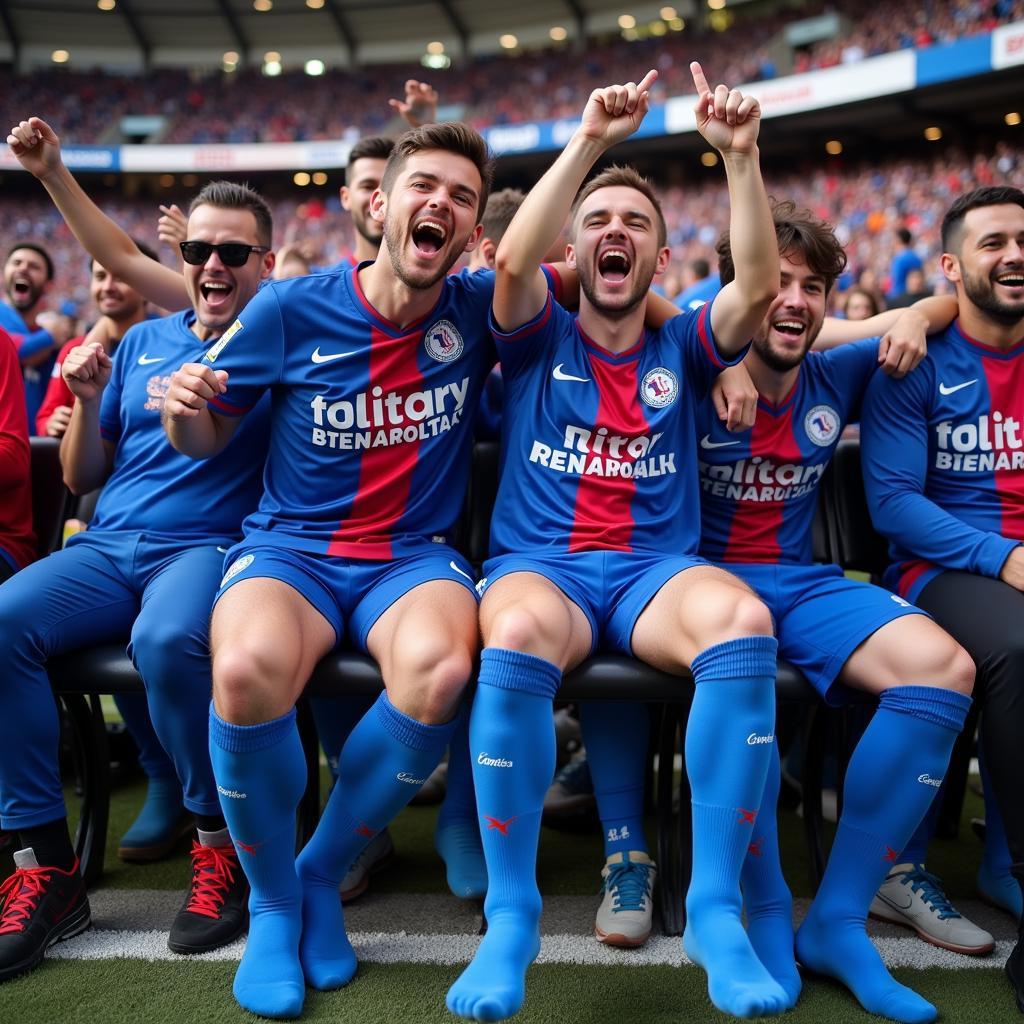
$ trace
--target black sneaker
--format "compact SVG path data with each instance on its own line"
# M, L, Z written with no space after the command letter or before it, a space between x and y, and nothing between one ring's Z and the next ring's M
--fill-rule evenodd
M249 888L233 845L222 845L225 839L229 840L226 829L216 833L200 833L200 841L193 843L191 854L193 871L190 890L171 927L168 942L169 950L182 954L204 953L230 943L242 935L246 929L248 917L247 902Z
M0 982L35 969L42 960L46 949L57 942L78 934L87 929L91 923L90 908L77 860L70 871L39 866L34 851L28 848L14 852L16 870L0 887L3 903L0 909Z

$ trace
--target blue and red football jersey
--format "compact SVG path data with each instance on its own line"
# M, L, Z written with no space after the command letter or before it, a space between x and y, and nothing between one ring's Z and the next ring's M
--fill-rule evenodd
M863 413L862 458L866 489L875 526L891 540L890 554L894 562L886 578L887 584L911 602L942 569L958 569L996 578L1011 550L1024 539L1024 339L1006 351L970 339L956 322L930 342L928 357L914 373L899 381L879 376L870 386Z
M585 336L576 319L549 299L538 317L511 334L502 334L491 320L506 385L501 479L491 529L491 556L545 549L570 552L594 550L640 551L670 554L695 554L699 536L699 512L695 466L694 409L727 361L718 353L711 330L710 305L672 319L657 332L648 332L630 349L614 355Z
M129 328L115 353L110 381L102 394L100 413L101 437L115 445L113 471L103 488L90 529L143 531L185 538L234 538L241 534L241 521L256 507L261 491L262 466L269 438L269 410L263 407L215 458L198 462L174 450L161 426L161 410L172 373L184 363L199 359L204 346L190 329L196 315L190 309L158 320L148 320Z
M246 520L245 533L261 532L263 542L306 551L357 559L387 560L446 540L461 511L469 470L473 423L481 389L496 358L485 320L493 294L493 273L460 274L447 277L437 306L424 318L403 328L382 318L363 296L356 269L275 282L259 291L236 322L204 356L206 364L229 372L226 392L210 403L215 411L228 416L244 414L268 388L273 395L273 426L260 509Z
M702 523L701 554L715 562L806 564L812 562L812 527L820 483L845 425L859 416L861 397L877 365L878 339L871 339L820 352L810 352L803 362L792 390L778 406L760 398L754 428L743 433L728 433L708 398L699 406L697 424Z

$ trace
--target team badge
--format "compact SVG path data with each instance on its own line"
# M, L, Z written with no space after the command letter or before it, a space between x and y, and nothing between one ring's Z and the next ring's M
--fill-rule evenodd
M810 440L817 446L826 447L830 445L835 441L840 429L840 421L838 413L828 405L819 405L812 408L807 414L804 421L804 429Z
M640 390L642 400L649 406L655 408L663 408L671 404L677 398L679 391L678 379L673 371L663 367L657 367L646 374L642 380Z
M440 320L434 324L424 333L424 344L427 352L434 360L445 363L452 362L462 354L464 347L464 343L461 335L455 326L448 320Z
M240 557L234 561L225 574L220 585L222 588L231 580L251 565L254 560L254 554L247 554Z
M208 350L204 357L206 361L213 363L226 346L231 339L236 334L242 329L243 325L239 318L234 321L234 322L215 344Z

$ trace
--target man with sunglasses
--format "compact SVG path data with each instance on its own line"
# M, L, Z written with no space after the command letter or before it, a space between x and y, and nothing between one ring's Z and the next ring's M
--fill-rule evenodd
M225 825L206 745L209 692L208 619L226 552L239 535L241 519L257 504L269 429L269 408L256 409L218 458L196 463L168 446L159 417L173 369L217 342L272 269L270 212L261 198L245 186L213 181L202 190L189 209L188 240L182 244L190 308L162 319L143 322L127 331L113 359L96 343L77 347L64 358L62 373L76 400L61 451L66 483L78 495L104 486L90 529L72 538L67 547L20 572L0 588L0 657L6 666L0 684L0 818L3 828L19 832L20 845L0 913L0 981L37 967L49 945L89 927L90 909L68 832L58 761L59 722L45 666L48 657L85 646L131 639L129 652L146 685L154 727L177 770L187 808L195 814L199 829L189 893L172 926L168 946L178 953L200 953L234 940L245 929L247 885ZM82 242L88 245L101 230L116 243L91 255L141 291L140 277L179 276L147 258L83 194L61 163L57 138L43 121L17 125L8 139L15 154L49 189Z

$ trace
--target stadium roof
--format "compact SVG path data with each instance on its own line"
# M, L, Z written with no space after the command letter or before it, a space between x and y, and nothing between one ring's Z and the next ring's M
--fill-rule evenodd
M695 0L664 0L639 4L624 0L516 0L515 4L474 0L0 0L0 61L10 61L23 70L49 65L56 50L66 51L72 68L104 67L123 70L160 66L220 68L224 53L238 54L239 66L262 63L267 53L278 54L285 67L302 65L308 59L322 59L328 67L377 62L420 60L430 43L443 43L445 53L456 61L465 54L493 53L509 47L500 38L511 33L522 48L552 44L551 29L564 29L570 42L590 34L619 31L621 16L632 16L639 24L671 16L689 17L695 9Z

